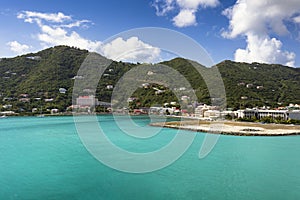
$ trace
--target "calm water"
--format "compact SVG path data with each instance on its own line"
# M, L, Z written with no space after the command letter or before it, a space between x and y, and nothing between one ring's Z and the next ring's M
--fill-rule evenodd
M47 117L43 118L25 117L0 119L0 199L108 199L223 199L237 199L241 200L266 199L300 199L300 136L278 137L245 137L221 136L214 150L203 160L198 159L198 153L205 135L198 133L192 145L181 158L171 165L161 170L145 174L132 174L116 171L100 163L88 153L78 137L72 117ZM133 151L155 150L171 140L176 133L176 130L165 129L158 135L148 140L137 141L120 133L111 116L100 116L100 120L110 139L124 148ZM146 126L149 121L145 118L138 117L134 119L139 125ZM186 134L196 134L191 131Z

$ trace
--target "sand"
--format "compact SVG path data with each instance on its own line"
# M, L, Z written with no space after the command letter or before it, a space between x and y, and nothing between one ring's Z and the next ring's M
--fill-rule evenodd
M154 123L149 125L171 128L180 129L201 132L219 134L227 135L244 136L279 136L296 135L300 135L300 126L298 125L271 124L266 124L246 122L224 121L205 121L192 120L188 121L174 122Z

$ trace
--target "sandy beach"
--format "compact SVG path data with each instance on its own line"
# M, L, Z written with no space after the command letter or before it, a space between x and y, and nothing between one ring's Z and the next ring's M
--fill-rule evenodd
M219 134L227 135L244 136L279 136L296 135L300 135L300 126L298 125L271 124L254 123L248 122L224 121L213 121L211 122L207 121L190 120L186 121L175 121L173 122L155 123L149 125L153 126L166 127L168 128L181 129L200 132Z

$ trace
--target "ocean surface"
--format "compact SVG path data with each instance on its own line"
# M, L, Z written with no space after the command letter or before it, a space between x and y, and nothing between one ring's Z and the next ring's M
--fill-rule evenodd
M202 160L197 157L204 138L205 134L186 131L186 134L194 134L195 138L192 144L184 154L172 164L162 169L153 172L136 174L119 171L111 168L98 161L90 154L81 141L74 123L73 116L63 117L10 117L0 120L0 199L7 200L11 199L46 200L51 199L74 200L89 199L93 200L102 199L108 200L121 199L139 200L156 199L204 199L221 200L286 199L292 200L300 199L300 136L272 137L253 137L221 136L212 152ZM156 136L145 139L137 139L122 133L114 121L112 116L98 116L99 123L110 140L121 148L134 152L141 152L154 151L161 148L173 139L177 133L177 130L163 128ZM136 124L154 130L158 127L147 127L150 120L146 117L132 117ZM139 129L128 122L128 129L139 134ZM126 126L126 119L121 123Z

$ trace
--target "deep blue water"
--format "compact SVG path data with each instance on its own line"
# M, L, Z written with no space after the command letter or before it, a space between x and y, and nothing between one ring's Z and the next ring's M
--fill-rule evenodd
M220 136L218 143L210 154L202 160L197 157L205 135L201 133L187 132L185 134L195 134L196 138L193 143L183 156L171 165L160 170L148 173L136 174L122 172L108 167L97 160L88 152L79 138L72 117L47 117L43 118L29 117L11 117L4 119L0 119L0 199L110 199L229 199L249 200L256 199L300 199L300 136L272 137L252 137ZM177 131L172 129L163 129L158 135L148 139L136 139L123 134L110 116L98 116L101 126L107 134L108 138L119 146L130 151L143 152L152 151L161 148L174 137ZM147 127L149 120L144 117L135 117L135 122L141 126ZM127 127L134 131L136 127ZM155 127L148 127L154 130L159 129ZM123 122L126 126L126 118Z

